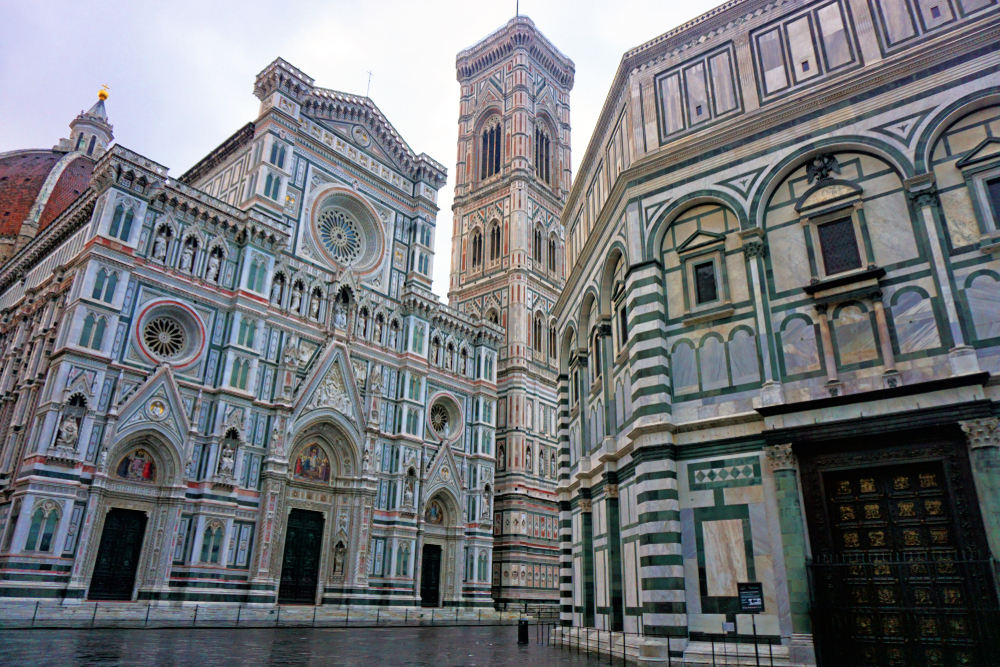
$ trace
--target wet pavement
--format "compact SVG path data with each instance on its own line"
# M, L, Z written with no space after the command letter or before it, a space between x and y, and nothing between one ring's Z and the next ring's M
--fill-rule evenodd
M5 667L133 667L207 667L219 665L226 667L377 667L595 667L600 663L596 658L554 646L535 644L535 627L531 628L531 642L526 646L517 646L517 627L487 627L298 629L294 628L216 629L178 629L10 630L0 631L0 663ZM601 662L606 665L608 661L606 654Z

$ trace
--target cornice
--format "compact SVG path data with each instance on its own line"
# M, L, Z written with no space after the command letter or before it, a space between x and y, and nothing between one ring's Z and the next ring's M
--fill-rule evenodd
M456 57L457 78L460 83L464 83L511 55L516 49L525 49L536 63L569 92L574 86L575 68L573 61L559 51L536 27L528 16L516 16L505 25L474 45L459 52Z

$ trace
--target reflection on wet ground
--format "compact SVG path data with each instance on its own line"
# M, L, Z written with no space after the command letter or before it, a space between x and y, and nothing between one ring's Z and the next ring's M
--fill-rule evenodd
M107 666L180 667L209 667L220 665L227 667L355 667L589 667L598 665L598 659L553 646L536 645L533 627L530 645L517 646L517 627L477 627L330 629L167 629L145 630L109 629L81 630L13 630L0 632L0 663L6 667L103 667Z

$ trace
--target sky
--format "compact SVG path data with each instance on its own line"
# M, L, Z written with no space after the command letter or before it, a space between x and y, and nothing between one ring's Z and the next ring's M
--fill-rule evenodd
M111 89L106 108L118 143L170 168L169 175L178 177L258 113L260 103L252 94L255 76L279 55L315 80L316 86L363 95L372 72L370 96L417 155L423 151L449 168L449 181L439 194L433 290L446 302L451 246L451 210L456 150L459 90L455 72L455 55L504 25L515 13L515 1L447 0L311 1L129 0L39 0L35 2L5 2L0 61L0 152L26 148L49 148L68 135L68 122L95 102L97 92L104 83ZM575 174L624 52L713 8L723 0L613 0L521 0L520 9L577 67L571 102L573 169Z

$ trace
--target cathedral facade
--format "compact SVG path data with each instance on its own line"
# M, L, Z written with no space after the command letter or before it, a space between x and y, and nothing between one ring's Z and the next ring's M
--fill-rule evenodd
M794 664L869 665L988 665L996 660L987 625L998 607L991 565L1000 554L1000 395L1000 259L1000 11L990 0L786 0L735 0L625 53L561 215L567 238L567 283L553 310L558 329L562 617L564 624L645 633L644 655L693 659L710 651L697 633L756 635L772 639ZM740 589L751 585L760 608L751 615Z
M496 446L496 507L493 526L494 554L492 573L493 597L497 603L557 604L559 576L558 515L555 492L558 476L556 370L556 332L552 309L564 284L564 236L559 218L571 183L569 98L574 79L574 65L543 36L528 17L518 17L474 46L459 53L456 64L461 90L449 301L457 310L500 326L505 336L498 356Z
M178 179L164 166L112 142L104 99L71 123L71 137L49 151L17 151L0 155L0 208L5 209L3 238L9 259L0 272L3 403L0 409L0 597L28 599L449 606L490 606L497 372L502 329L443 304L430 292L439 187L445 185L446 169L425 154L415 154L370 99L318 87L302 72L278 58L255 79L261 113Z

